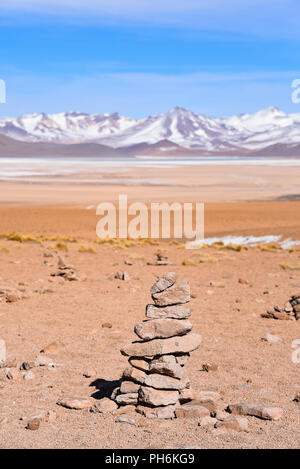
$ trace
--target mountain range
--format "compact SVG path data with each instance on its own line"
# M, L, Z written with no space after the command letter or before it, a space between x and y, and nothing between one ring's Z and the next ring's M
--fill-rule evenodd
M300 113L288 114L275 107L270 107L252 114L242 114L219 118L214 118L192 112L182 107L176 107L165 113L138 119L122 116L118 113L106 114L90 114L78 112L69 112L54 114L36 113L13 118L0 118L0 155L86 156L162 155L167 156L243 155L256 156L300 156Z

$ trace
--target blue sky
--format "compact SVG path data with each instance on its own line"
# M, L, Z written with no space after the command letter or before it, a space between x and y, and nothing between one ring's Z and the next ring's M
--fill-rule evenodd
M0 105L0 116L15 116L25 113L76 110L91 113L118 112L138 118L166 111L177 104L200 113L216 116L255 111L272 105L289 112L300 112L300 106L291 102L291 81L300 77L300 2L293 0L209 0L184 0L162 0L0 0L0 47L1 55L0 78L5 80L7 88L7 103Z

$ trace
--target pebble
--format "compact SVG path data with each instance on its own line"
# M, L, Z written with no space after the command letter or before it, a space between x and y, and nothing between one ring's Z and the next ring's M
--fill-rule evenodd
M108 322L102 324L102 328L112 328L112 324Z
M267 333L262 339L262 341L269 342L267 343L274 344L278 343L282 344L283 342L283 340L279 337L275 335L273 335L269 333Z
M26 428L27 429L32 430L34 431L39 429L40 425L40 419L36 418L35 418L31 420L27 423Z
M216 363L206 362L207 363L203 363L202 368L202 370L208 372L213 371L217 371L218 369L218 365Z
M124 415L122 415L118 417L115 420L116 423L123 423L132 425L136 425L136 423L134 419Z

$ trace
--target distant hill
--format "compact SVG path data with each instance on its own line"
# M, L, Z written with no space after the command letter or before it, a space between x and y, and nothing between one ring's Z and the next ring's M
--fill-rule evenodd
M112 157L119 157L124 156L124 153L104 145L93 143L69 144L43 143L35 143L23 142L15 140L0 134L0 156L22 156L47 157L45 156L54 157Z

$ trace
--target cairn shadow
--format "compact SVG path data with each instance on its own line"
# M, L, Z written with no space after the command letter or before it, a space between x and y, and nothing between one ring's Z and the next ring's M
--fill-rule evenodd
M120 387L122 381L121 379L117 380L113 380L111 381L103 379L96 379L88 386L93 387L97 389L91 396L95 399L101 399L105 397L110 397L112 393L115 388Z

